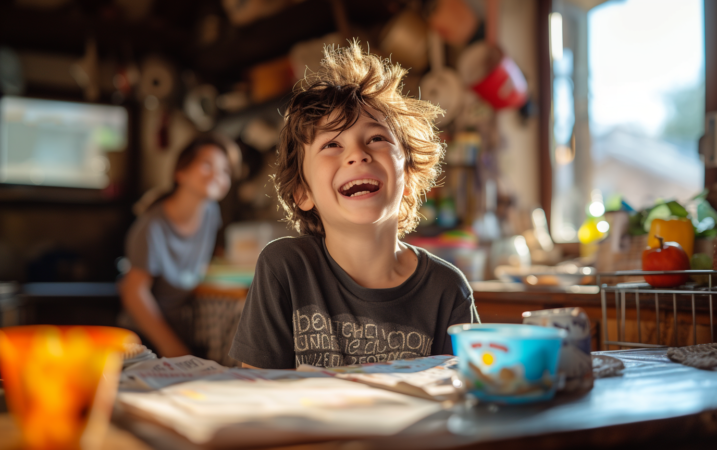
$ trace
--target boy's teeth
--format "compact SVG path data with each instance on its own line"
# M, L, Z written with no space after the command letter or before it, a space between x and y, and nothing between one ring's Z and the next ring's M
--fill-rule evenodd
M347 183L343 186L342 186L341 190L345 191L356 185L363 184L368 184L377 185L380 183L376 180L368 179L364 179L360 180L355 180Z
M359 196L371 193L368 191L360 191L362 192L358 192L351 195L350 197Z

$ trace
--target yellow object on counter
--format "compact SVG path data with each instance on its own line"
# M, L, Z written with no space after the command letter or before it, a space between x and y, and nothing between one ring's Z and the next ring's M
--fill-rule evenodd
M585 221L578 230L578 239L580 243L580 256L584 258L589 258L596 254L598 250L598 244L607 234L607 230L601 231L600 227L601 221L607 226L607 222L601 217L592 217L588 216Z
M15 418L22 432L24 449L96 449L103 441L108 425L122 363L121 355L126 343L139 343L138 337L130 331L111 327L62 327L43 325L4 328L0 330L0 365L8 408Z
M690 259L692 257L694 248L694 227L690 219L684 218L675 218L670 220L654 219L651 224L648 236L648 246L651 248L658 248L660 244L656 236L660 236L665 242L677 242L687 254Z
M600 240L606 236L606 232L600 230L598 224L604 219L600 218L588 217L578 230L578 238L581 244L590 244L596 242Z

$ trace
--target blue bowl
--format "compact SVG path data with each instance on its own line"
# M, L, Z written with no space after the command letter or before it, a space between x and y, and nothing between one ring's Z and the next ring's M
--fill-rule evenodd
M549 400L554 396L557 385L557 369L562 342L566 335L566 331L555 328L514 324L464 324L449 327L448 332L451 336L454 353L458 358L458 370L468 392L482 401L512 404L528 403Z

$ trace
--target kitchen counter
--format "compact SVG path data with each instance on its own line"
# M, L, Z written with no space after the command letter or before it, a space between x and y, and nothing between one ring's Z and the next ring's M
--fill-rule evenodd
M551 301L556 302L566 301L586 303L589 304L594 303L599 305L600 299L598 286L580 286L556 287L549 286L541 287L530 287L520 283L506 283L496 280L492 281L472 282L471 286L473 289L475 299L499 299L509 301L517 301L538 302Z

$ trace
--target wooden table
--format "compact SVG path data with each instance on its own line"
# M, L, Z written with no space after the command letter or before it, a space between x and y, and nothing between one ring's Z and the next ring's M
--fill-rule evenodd
M673 363L666 358L664 349L656 350L636 350L607 352L625 362L626 368L622 376L596 380L594 390L582 395L561 395L551 402L522 406L480 406L469 409L458 407L428 417L393 437L355 441L327 442L283 448L336 450L357 449L364 450L404 448L413 450L470 448L481 449L513 449L626 448L714 449L717 436L717 371L703 371ZM127 416L118 416L116 422L160 449L180 448L197 449L176 434L156 425L151 425Z

